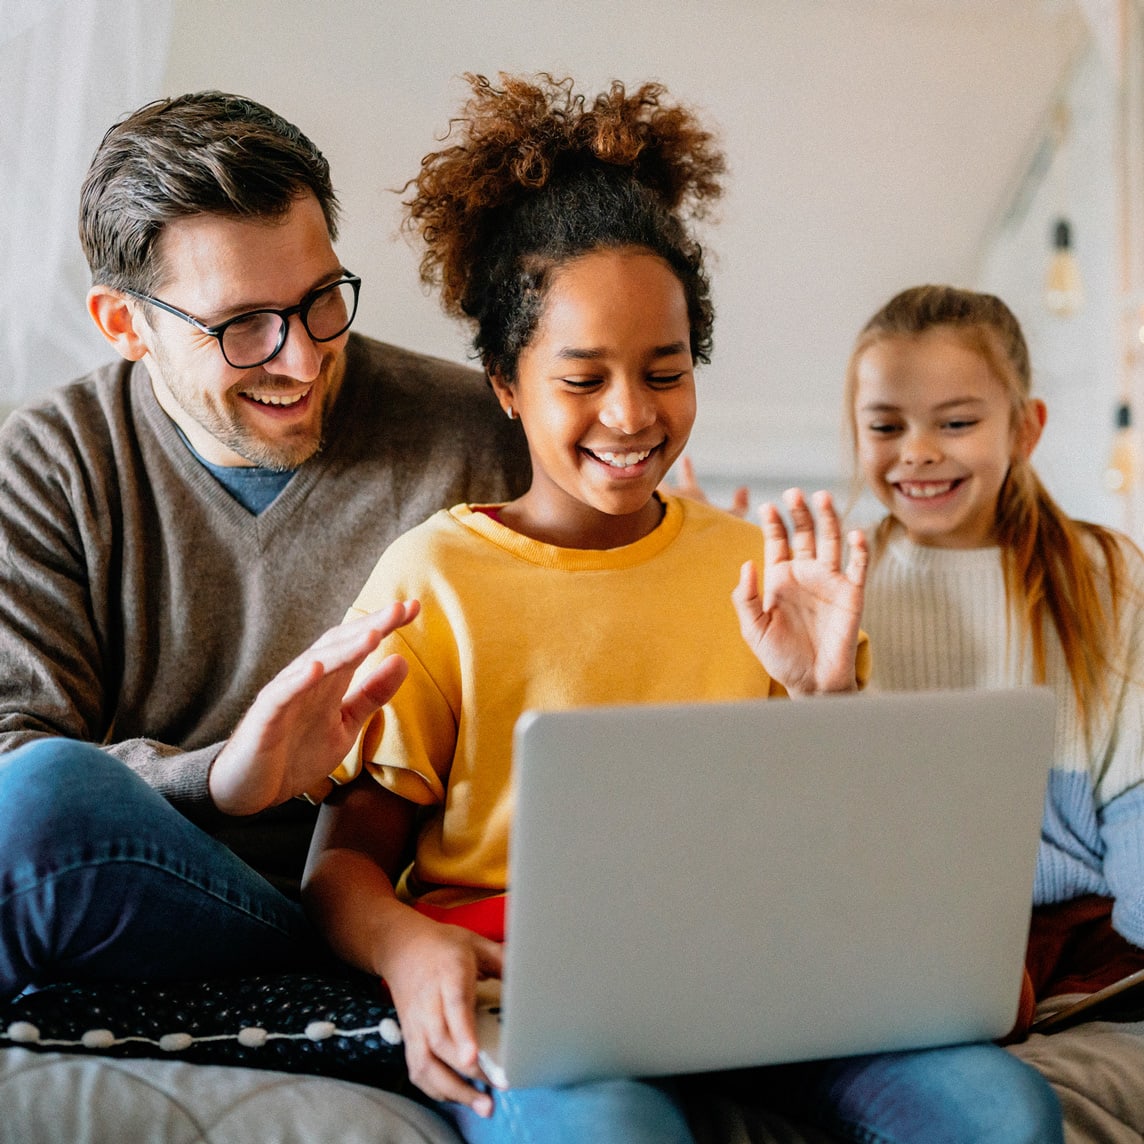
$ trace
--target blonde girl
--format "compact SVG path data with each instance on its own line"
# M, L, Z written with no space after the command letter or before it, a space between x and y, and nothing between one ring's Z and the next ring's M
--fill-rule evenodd
M900 292L872 317L857 339L847 371L846 398L858 472L888 512L875 529L864 619L874 649L874 680L886 690L1048 683L1057 695L1057 749L1050 777L1035 885L1036 912L1030 946L1030 979L1038 997L1097 988L1144 964L1144 562L1134 543L1110 529L1069 518L1053 500L1029 463L1047 417L1044 403L1032 395L1029 353L1017 319L999 298L932 284Z

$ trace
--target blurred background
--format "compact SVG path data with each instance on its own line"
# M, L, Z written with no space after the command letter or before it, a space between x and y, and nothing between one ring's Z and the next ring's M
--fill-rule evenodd
M716 129L729 156L728 194L701 236L711 255L717 314L715 360L700 372L700 411L690 450L700 477L717 499L746 482L757 499L791 484L846 490L851 467L842 434L841 383L851 343L864 320L896 290L928 280L994 290L1016 310L1030 340L1038 392L1049 404L1049 424L1035 461L1068 512L1141 533L1133 414L1143 398L1141 329L1144 300L1144 113L1141 0L578 0L418 0L0 0L0 406L21 403L108 358L83 309L87 278L74 230L79 184L101 134L111 123L150 98L212 86L253 96L297 123L328 155L346 216L338 253L364 280L358 329L448 359L467 360L467 336L418 285L416 253L399 232L399 189L441 137L467 90L461 74L545 71L574 77L582 91L658 79Z

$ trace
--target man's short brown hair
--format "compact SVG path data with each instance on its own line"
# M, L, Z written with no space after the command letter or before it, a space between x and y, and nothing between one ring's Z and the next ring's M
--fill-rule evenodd
M81 189L79 236L95 284L152 292L160 285L164 273L156 254L156 245L166 222L207 213L266 219L282 218L299 197L312 192L323 210L331 240L336 238L339 208L325 157L297 127L262 105L243 97L216 91L204 91L149 103L110 128L98 147Z

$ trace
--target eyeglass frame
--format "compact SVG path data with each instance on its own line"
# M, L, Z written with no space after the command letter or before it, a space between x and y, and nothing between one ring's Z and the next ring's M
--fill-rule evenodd
M308 337L317 344L332 341L346 332L353 323L359 303L361 277L344 270L342 277L307 293L298 304L282 309L263 307L241 313L211 327L191 314L156 297L127 287L120 288L122 292L184 320L204 334L214 338L225 361L234 369L254 369L274 359L284 348L289 332L289 317L298 314ZM258 361L240 366L233 363L227 355L223 345L223 335L229 326L261 314L273 314L281 320L280 333L275 349L267 356ZM319 296L330 289L347 284L351 286L354 300L353 307L346 325L336 334L319 339L310 331L307 320L307 313Z

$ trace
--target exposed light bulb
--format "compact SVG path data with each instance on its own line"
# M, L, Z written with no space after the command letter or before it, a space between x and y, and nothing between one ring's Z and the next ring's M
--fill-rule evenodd
M1053 251L1048 270L1045 287L1045 302L1049 310L1059 316L1069 316L1077 312L1083 303L1083 290L1078 263L1072 249L1071 227L1067 219L1061 218L1054 224L1053 237Z
M1132 426L1131 407L1126 401L1117 406L1115 425L1116 426L1104 475L1104 482L1107 489L1115 493L1128 493L1134 487L1137 464L1135 441Z

